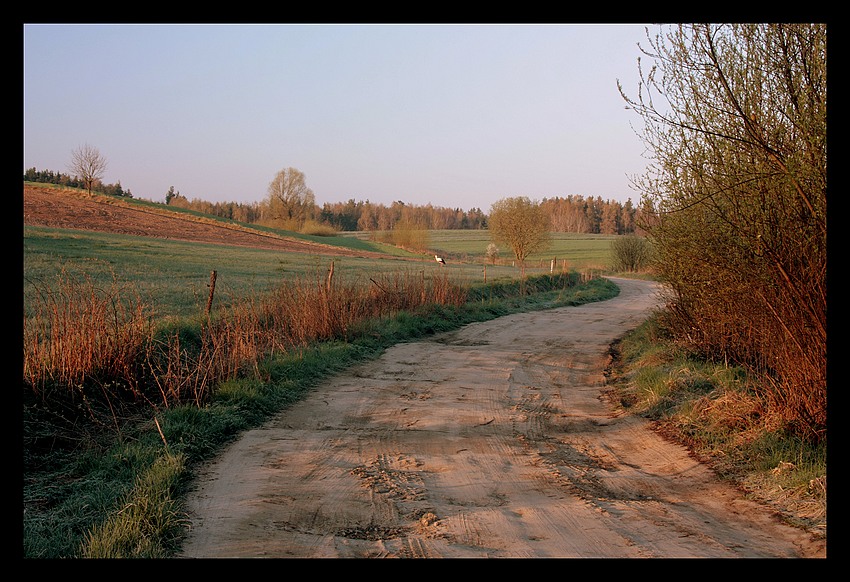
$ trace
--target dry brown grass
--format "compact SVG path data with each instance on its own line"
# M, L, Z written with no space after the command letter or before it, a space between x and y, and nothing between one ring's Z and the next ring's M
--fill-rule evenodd
M47 391L58 391L85 399L93 396L93 388L118 385L129 390L134 398L164 407L186 402L205 403L215 386L226 379L259 374L260 360L276 352L291 352L318 340L347 339L356 323L431 304L460 305L466 300L467 291L443 273L426 276L424 271L376 275L367 282L358 281L345 283L334 279L332 267L326 276L284 282L273 292L230 302L208 315L201 325L197 342L181 338L180 331L156 335L148 308L127 288L98 289L91 281L64 276L54 289L43 288L32 303L30 317L25 318L24 343L25 382L37 394L44 396ZM106 399L124 396L114 390L105 395Z
M82 390L85 385L96 385L103 389L110 385L138 394L139 386L138 364L152 333L150 310L133 289L113 281L109 287L103 289L88 278L77 279L62 271L57 286L36 286L36 292L29 316L25 314L23 339L24 355L23 360L24 380L38 395L51 386L62 386L71 391Z

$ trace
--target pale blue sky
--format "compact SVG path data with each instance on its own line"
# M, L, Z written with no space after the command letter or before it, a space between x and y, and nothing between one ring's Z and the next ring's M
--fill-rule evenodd
M644 171L643 146L631 126L639 123L617 91L618 78L631 96L637 91L639 43L645 44L644 25L39 25L24 25L24 168L66 172L72 150L85 143L96 147L109 160L104 182L119 182L137 198L162 201L170 185L191 200L255 202L266 197L268 184L279 170L290 166L302 171L319 204L355 199L390 204L394 201L489 211L492 204L503 197L523 195L535 199L573 194L639 202L640 194L631 189L629 178Z

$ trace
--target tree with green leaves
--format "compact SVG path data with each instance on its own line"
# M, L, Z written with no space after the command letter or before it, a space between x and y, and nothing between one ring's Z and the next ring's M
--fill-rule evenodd
M646 238L635 235L620 236L613 240L611 245L613 264L614 270L636 273L646 268L651 263L652 251L651 246Z
M541 205L524 196L501 199L492 205L489 221L489 229L494 242L503 242L513 250L515 258L521 267L523 278L525 274L525 262L529 255L535 252L545 250L551 242L550 223L549 215L544 211Z

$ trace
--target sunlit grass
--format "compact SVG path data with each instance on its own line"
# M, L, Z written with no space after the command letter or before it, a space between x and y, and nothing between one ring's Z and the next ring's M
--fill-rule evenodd
M631 332L618 345L619 359L612 380L612 392L625 410L651 418L665 434L684 443L700 457L709 461L719 474L740 484L754 496L776 507L788 520L826 532L826 443L812 444L794 436L784 425L781 415L770 409L754 390L752 381L741 367L691 358L670 340L659 326L658 319L653 317Z
M545 270L550 268L552 259L556 259L556 270L563 270L564 266L577 269L589 267L608 269L612 263L611 250L611 243L616 237L608 235L599 235L568 233L552 233L550 246L544 250L532 254L528 259L528 267ZM492 241L489 231L483 230L474 231L460 230L431 230L431 243L435 250L450 256L462 257L466 260L485 263L487 247ZM503 244L497 244L499 251L499 264L512 264L514 259L511 249Z

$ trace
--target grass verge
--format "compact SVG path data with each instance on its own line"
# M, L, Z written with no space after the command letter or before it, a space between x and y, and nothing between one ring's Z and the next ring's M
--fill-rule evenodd
M782 421L764 407L764 400L754 391L756 385L742 368L692 358L672 342L654 316L628 334L612 348L613 363L609 372L609 398L629 413L641 415L653 421L656 429L667 437L684 445L723 478L736 484L751 497L773 508L788 522L825 538L827 518L826 471L827 461L826 442L813 446L784 430Z

